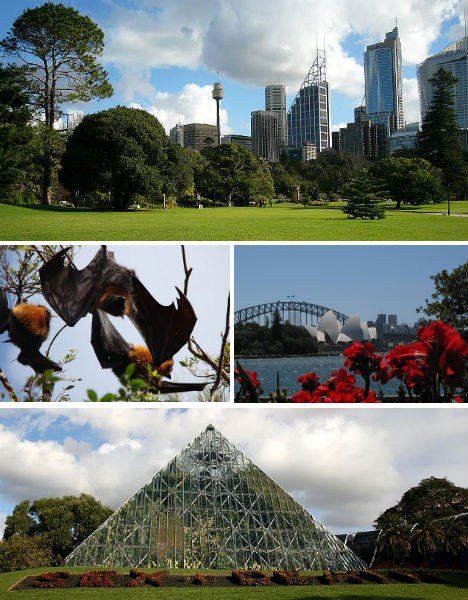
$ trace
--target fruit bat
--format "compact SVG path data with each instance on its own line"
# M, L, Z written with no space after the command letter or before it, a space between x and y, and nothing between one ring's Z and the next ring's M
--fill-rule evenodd
M171 365L162 365L171 359L187 342L196 322L196 316L190 303L184 294L177 288L179 295L177 308L174 304L166 306L158 303L132 271L116 263L112 252L107 252L106 247L102 246L90 263L81 271L71 265L65 266L63 261L68 248L61 251L41 267L40 274L44 297L68 325L72 326L88 313L101 309L115 316L128 316L142 336L152 357L152 364L157 368L169 371Z
M38 350L48 336L51 313L46 307L27 303L21 303L11 309L8 306L6 292L0 289L0 333L9 332L9 341L20 348L20 353L16 359L22 364L31 366L36 372L41 373L49 369L60 371L62 367L44 355Z
M115 316L124 316L130 312L132 303L131 297L134 272L116 263L112 252L107 252L106 247L102 246L91 261L84 269L80 270L70 264L65 266L64 261L69 248L62 249L41 267L39 271L43 294L48 303L67 324L72 327L83 317L88 313L92 313L98 307L103 309Z
M147 377L147 364L157 370L161 377L169 377L173 364L172 359L166 360L161 364L154 361L149 349L144 346L134 346L126 342L103 311L98 309L93 313L91 342L99 362L104 369L110 368L117 376L121 375L129 364L134 363L136 367L135 374L143 378ZM207 383L172 383L159 379L155 388L162 393L174 393L190 391L202 391ZM176 354L170 349L169 354ZM172 307L162 307L168 310Z

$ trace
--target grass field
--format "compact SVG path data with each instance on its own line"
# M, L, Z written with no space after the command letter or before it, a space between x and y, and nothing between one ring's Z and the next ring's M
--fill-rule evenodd
M96 600L104 598L109 600L120 599L133 600L157 597L163 599L204 599L213 598L224 600L240 600L254 598L281 600L305 600L325 598L332 598L336 600L356 600L360 599L383 600L389 599L402 600L466 600L468 596L468 574L458 574L446 575L448 584L367 584L363 586L350 585L309 587L303 586L248 587L224 588L174 588L100 589L28 590L13 592L7 595L8 590L23 577L53 570L41 568L33 570L0 574L0 598L10 597L16 600ZM83 568L69 568L70 572L82 572ZM117 569L127 573L129 569Z
M34 207L30 208L0 204L0 227L2 241L113 241L117 240L146 241L176 241L209 240L314 241L464 241L468 239L468 201L452 202L452 216L444 215L446 204L434 204L403 210L388 209L386 219L378 221L350 220L342 212L339 203L324 207L305 208L291 204L278 204L271 208L242 207L222 208L156 210L148 212L94 212L76 209ZM467 216L453 216L456 212Z

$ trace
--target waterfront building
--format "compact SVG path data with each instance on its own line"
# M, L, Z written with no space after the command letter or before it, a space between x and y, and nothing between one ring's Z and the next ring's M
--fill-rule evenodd
M433 89L429 81L438 70L442 68L455 76L458 80L453 89L455 102L454 107L457 122L459 127L464 129L468 128L468 37L467 35L435 55L427 58L418 68L418 79L421 113L421 117L423 121L431 105Z
M196 123L183 125L183 136L184 146L196 150L200 150L204 148L208 145L217 145L218 141L218 129L216 125Z
M305 141L313 142L319 152L330 147L331 143L329 88L326 78L326 58L325 51L317 50L317 56L290 108L287 115L288 145L294 148L301 149Z
M279 149L284 148L287 144L287 121L286 98L286 90L284 85L280 84L272 84L265 87L265 110L275 112L278 114L278 135Z
M279 146L278 141L279 121L278 112L258 110L251 113L251 126L252 148L253 153L259 158L263 158L269 162L275 162L279 160Z
M388 134L404 126L402 83L402 65L401 44L398 35L398 30L396 26L392 31L387 33L384 41L368 46L364 56L365 94L365 100L367 116L374 124L382 124L388 126Z

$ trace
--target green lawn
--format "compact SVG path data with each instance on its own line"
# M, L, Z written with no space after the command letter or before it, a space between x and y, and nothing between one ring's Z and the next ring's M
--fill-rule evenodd
M214 598L222 600L234 600L256 598L279 600L309 600L313 598L332 598L336 600L355 600L362 599L383 600L387 599L404 600L418 599L423 600L466 600L468 596L468 573L464 575L454 574L445 576L450 583L444 584L395 584L381 585L377 584L328 586L312 587L304 586L251 588L183 588L99 589L28 590L11 593L11 597L18 600L81 600L122 599L133 600L151 598L173 599ZM34 570L0 574L0 598L7 598L6 592L23 577L52 570L43 568ZM73 572L82 572L83 568L69 568ZM116 569L127 573L129 569Z
M294 204L278 204L271 208L246 207L190 209L179 208L165 211L118 213L59 208L27 208L0 204L1 237L3 241L48 241L127 240L142 241L165 240L171 241L210 240L254 240L277 241L286 240L329 241L333 240L354 241L466 241L468 237L468 201L452 202L452 213L461 213L467 216L448 216L440 214L447 210L446 204L424 206L402 210L388 209L386 219L379 221L350 220L342 213L339 202L327 207L304 208Z

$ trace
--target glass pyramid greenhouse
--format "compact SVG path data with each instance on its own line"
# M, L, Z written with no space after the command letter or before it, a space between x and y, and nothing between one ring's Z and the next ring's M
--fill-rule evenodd
M127 501L69 555L65 561L68 566L110 566L184 568L251 568L320 570L327 569L346 570L366 567L365 563L295 501L278 485L240 452L210 424L193 442L156 474L154 478Z

